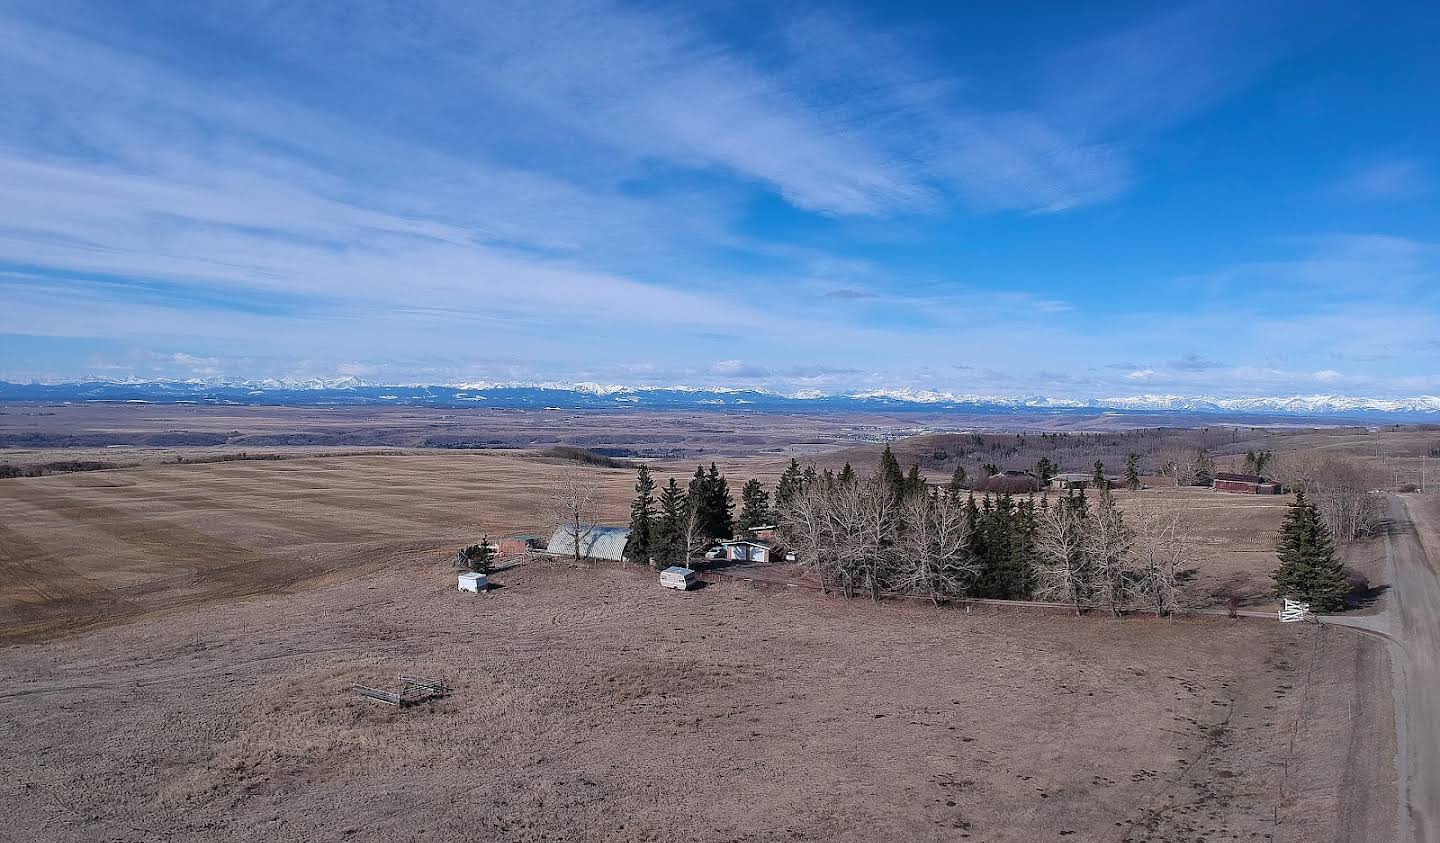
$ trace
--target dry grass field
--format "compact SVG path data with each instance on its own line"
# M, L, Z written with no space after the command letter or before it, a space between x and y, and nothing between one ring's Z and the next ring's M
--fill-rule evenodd
M378 569L411 557L444 554L488 532L492 535L540 529L536 515L552 483L576 465L494 454L434 452L416 456L365 456L163 466L0 481L0 640L46 636L61 630L254 594L292 590L342 570L352 573ZM626 516L632 472L585 468L606 482L605 518L618 519Z
M6 835L22 840L276 839L979 840L1370 839L1393 818L1393 727L1385 653L1376 644L1338 629L1216 618L1168 621L977 612L830 598L798 589L760 590L725 580L685 596L661 590L641 568L525 563L496 575L502 588L475 598L455 592L449 556L483 534L546 531L537 514L555 480L582 471L603 483L602 521L625 522L634 475L522 453L431 450L343 456L324 451L275 461L170 464L0 481L0 755L12 775L0 793ZM1183 510L1197 538L1203 573L1196 594L1236 587L1261 602L1285 500L1160 487L1120 495L1121 506ZM401 712L350 696L349 683L385 684L400 672L442 675L458 688L451 698ZM718 460L736 489L750 475L773 482L789 456L754 452ZM694 458L652 464L660 478L689 476Z
M0 481L0 641L42 637L60 631L251 594L293 590L339 571L370 571L409 557L443 554L487 534L548 530L537 516L555 479L574 471L590 472L603 483L603 520L625 523L634 473L621 469L597 469L510 452L432 452L170 465ZM1262 601L1266 575L1274 560L1267 542L1283 516L1283 499L1223 495L1200 489L1155 489L1121 495L1122 506L1182 507L1197 534L1202 574L1197 599L1222 586ZM725 462L736 487L751 475L774 481L782 462L764 457ZM686 478L689 463L656 464L657 475Z
M153 465L129 469L0 480L0 641L45 637L61 631L252 594L293 590L320 582L339 570L368 572L407 558L448 553L486 533L549 532L539 513L556 479L579 470L596 476L603 491L601 521L625 523L634 475L630 470L594 468L517 452L428 451L382 455L300 456L286 460ZM1269 604L1267 575L1274 563L1271 540L1283 517L1286 498L1230 495L1204 489L1162 487L1116 494L1123 508L1182 511L1195 538L1200 576L1192 591L1197 606L1216 603L1235 593L1247 604ZM722 461L735 489L752 475L773 484L786 459L761 456ZM653 463L658 478L688 478L693 462ZM1373 554L1361 546L1355 561L1364 563Z
M1389 699L1365 684L1386 666L1378 646L1343 631L1216 618L1175 622L960 612L891 603L844 602L794 590L760 591L727 581L686 595L665 591L639 569L527 563L496 575L504 587L482 597L458 594L444 558L415 555L301 594L252 597L0 652L0 738L8 774L0 798L7 834L18 840L695 840L1359 840L1390 822ZM384 684L402 672L445 677L457 690L444 700L399 711L349 694L349 683Z

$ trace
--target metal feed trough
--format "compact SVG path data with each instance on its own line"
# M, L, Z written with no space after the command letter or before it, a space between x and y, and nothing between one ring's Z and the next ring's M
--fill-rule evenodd
M352 685L353 692L363 697L375 700L399 707L403 707L428 700L442 698L454 690L443 681L401 674L399 678L403 685L398 693L361 685Z

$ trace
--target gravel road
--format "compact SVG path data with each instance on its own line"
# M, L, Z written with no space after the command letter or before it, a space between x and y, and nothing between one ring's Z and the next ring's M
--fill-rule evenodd
M1440 841L1440 568L1440 522L1434 510L1440 503L1427 498L1391 496L1388 503L1387 553L1392 587L1385 598L1385 613L1368 617L1325 617L1323 622L1354 627L1380 634L1391 642L1399 758L1397 773L1401 792L1399 825L1401 840L1423 842Z

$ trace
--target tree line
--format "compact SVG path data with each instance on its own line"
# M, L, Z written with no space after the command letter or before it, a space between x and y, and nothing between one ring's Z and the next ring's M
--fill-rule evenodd
M1071 604L1077 612L1099 607L1117 613L1141 608L1165 614L1180 608L1180 586L1195 575L1189 552L1191 544L1177 515L1157 516L1143 512L1134 527L1125 520L1106 484L1099 485L1098 502L1093 504L1084 489L1073 490L1053 501L1047 495L1018 498L1006 492L976 498L958 473L945 487L928 487L915 468L903 474L887 446L874 473L862 478L849 471L837 476L806 471L793 478L779 505L779 528L786 545L819 577L822 586L853 597L856 593L922 595L937 603L969 597L1041 600Z
M848 462L839 472L801 465L793 458L772 492L753 477L741 487L739 514L727 480L715 464L699 467L684 487L673 478L660 488L646 465L638 467L626 557L662 567L689 564L716 543L773 524L783 545L816 574L823 590L845 594L924 596L938 604L967 597L1054 602L1082 611L1174 613L1184 607L1183 588L1197 576L1193 555L1195 543L1180 512L1152 509L1137 500L1128 515L1118 507L1107 483L1098 484L1093 498L1084 487L1056 496L975 495L961 469L943 486L930 486L914 465L906 472L886 445L873 472L862 477ZM1281 566L1272 574L1276 595L1308 601L1316 612L1343 610L1349 586L1325 515L1300 492L1276 541ZM1137 476L1135 460L1126 460L1126 486ZM1098 460L1094 475L1104 477Z
M657 484L646 464L638 467L625 556L630 560L652 562L658 568L685 564L704 553L715 542L733 538L737 527L734 515L735 503L726 478L712 461L708 469L698 465L691 480L683 488L673 476L657 494ZM757 480L750 480L743 488L739 528L746 531L760 525L769 517L769 494Z

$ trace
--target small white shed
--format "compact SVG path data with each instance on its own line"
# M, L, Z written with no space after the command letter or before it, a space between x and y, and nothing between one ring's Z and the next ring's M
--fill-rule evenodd
M458 589L462 591L477 593L486 590L488 583L487 574L470 572L460 573L458 580Z

